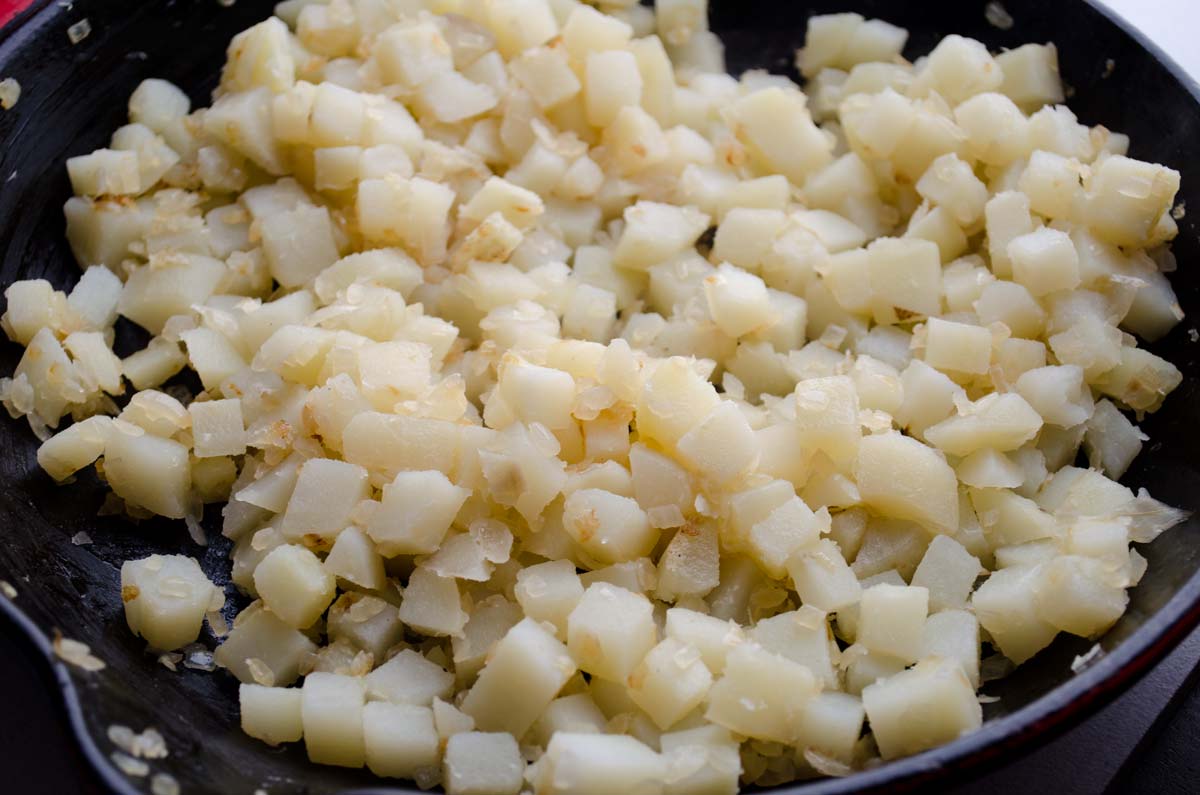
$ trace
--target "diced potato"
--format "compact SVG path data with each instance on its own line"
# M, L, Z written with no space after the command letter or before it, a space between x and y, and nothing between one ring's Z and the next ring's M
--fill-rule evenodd
M861 597L859 622L855 641L873 652L890 655L909 663L914 662L919 658L921 630L928 613L929 593L926 588L878 584L864 590Z
M515 738L506 733L465 732L453 735L447 742L443 764L444 768L443 778L448 795L516 795L523 786L525 765Z
M728 653L745 640L744 633L735 622L720 619L680 607L667 609L665 631L667 636L699 650L706 666L715 674L721 674L724 670Z
M432 553L438 548L456 514L468 496L465 490L452 484L442 473L434 471L399 472L389 485L384 487L382 502L367 524L366 531L385 558L399 554Z
M256 683L264 668L275 686L285 686L292 683L298 676L301 661L317 651L316 645L306 636L277 617L260 602L255 602L239 614L231 631L214 653L215 662L231 671L242 683ZM251 665L251 659L257 662Z
M747 473L757 464L760 454L758 441L741 411L732 403L722 402L689 431L679 438L677 449L679 456L687 466L702 477L717 484L728 484Z
M1039 297L1058 290L1068 290L1078 286L1080 280L1078 268L1078 258L1075 248L1068 235L1062 232L1048 228L1043 228L1014 239L1008 244L1007 253L1012 264L1013 280L1024 286L1035 296Z
M930 613L935 613L942 610L964 608L977 579L983 570L979 560L964 548L962 544L947 536L939 536L934 538L912 577L912 586L926 588Z
M958 528L958 509L957 480L952 469L936 452L917 441L896 433L863 437L855 464L855 479L865 504L889 516L919 522L934 532L949 533Z
M1040 617L1059 630L1084 637L1094 637L1105 631L1124 613L1128 598L1123 588L1109 583L1110 576L1103 565L1093 559L1067 555L1055 558L1043 567L1035 588L1034 602Z
M652 615L652 605L645 597L601 581L589 586L568 618L568 647L580 669L603 679L624 683L635 667L656 642L657 632Z
M969 680L955 661L927 659L913 668L866 687L862 695L866 715L882 756L886 759L912 754L950 741L979 727L982 722L982 711Z
M280 530L290 539L302 539L310 536L327 540L334 539L350 522L350 517L358 503L369 495L368 474L362 467L333 459L315 458L307 461L300 467L297 480L286 508Z
M979 449L986 447L1003 452L1016 449L1035 437L1042 425L1042 418L1023 397L1016 393L992 393L965 407L964 413L949 418L927 429L925 435L930 443L949 455L965 456Z
M297 742L303 738L302 707L302 690L298 688L268 687L256 684L240 684L239 689L239 705L242 730L248 735L272 745L288 742Z
M207 577L193 558L181 555L152 555L143 559L125 562L121 569L121 593L127 623L134 633L144 638L152 648L168 651L179 648L196 640L206 613L220 608L224 602L224 595Z
M1018 664L1028 659L1050 643L1059 630L1040 616L1035 602L1038 584L1043 573L1038 565L1021 565L1005 568L992 573L973 595L972 604L981 627L985 628L1003 654Z
M438 761L439 737L434 725L434 713L429 707L373 701L364 705L362 712L363 726L364 762L371 772L379 776L399 778L410 778L422 771L436 766Z
M924 362L939 370L979 375L986 373L990 367L992 348L992 335L989 329L964 323L943 320L939 318L930 318L925 326L925 345Z
M788 559L787 568L795 589L803 604L833 613L858 602L862 588L837 543L830 539L821 539L813 546L800 549Z
M814 124L802 94L775 87L769 87L744 96L723 110L723 116L734 129L739 139L753 152L756 159L768 169L782 174L796 184L803 184L807 177L830 163L832 159L832 141Z
M624 210L625 225L613 255L615 265L622 268L643 270L666 260L693 245L709 225L709 216L693 207L680 207L649 201L640 201Z
M755 330L770 322L771 315L769 298L766 286L760 278L727 263L722 263L713 274L704 279L704 289L710 314L717 327L731 337L739 337Z
M786 743L797 740L793 717L820 691L820 685L806 666L767 651L753 643L739 645L728 654L723 674L710 691L706 718L737 733L758 739Z
M438 698L449 697L454 685L454 676L412 649L404 649L364 677L368 697L374 700L382 700L392 703L428 707Z
M130 503L170 518L183 518L189 510L188 496L191 479L187 448L173 440L160 438L146 433L140 428L118 420L114 422L105 442L104 453L104 472L109 485L118 496Z
M566 647L533 618L527 618L511 629L492 650L488 662L463 702L462 709L474 718L477 726L485 730L505 731L520 737L529 729L577 669Z
M265 605L284 621L299 629L310 627L325 611L334 598L336 587L334 576L324 569L319 559L305 547L285 544L271 550L254 571L254 584Z
M615 734L598 735L586 733L560 732L554 735L538 765L534 781L535 792L539 795L604 795L615 789L632 792L660 790L666 775L666 762L659 753L630 736Z
M111 430L112 419L104 416L94 416L73 424L42 443L37 452L38 464L55 480L62 481L96 461L104 452L107 439Z
M1059 74L1057 51L1054 44L1027 44L1002 53L995 58L1003 72L1004 78L999 91L1027 109L1036 109L1044 105L1055 105L1064 101L1065 95Z
M302 719L304 740L308 756L311 762L348 767L361 767L365 764L364 717L364 687L361 679L333 673L313 672L305 677L302 693Z
M668 637L650 650L629 676L629 697L650 716L661 729L667 730L704 701L712 682L712 675L702 661L699 650Z
M424 634L443 636L460 636L468 617L462 607L460 594L455 580L443 577L424 567L419 567L411 574L400 609L400 618L406 625Z

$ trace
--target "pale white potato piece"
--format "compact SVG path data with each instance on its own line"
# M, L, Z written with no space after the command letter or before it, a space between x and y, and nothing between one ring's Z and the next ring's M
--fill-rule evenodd
M273 548L254 570L254 585L267 607L284 621L299 629L307 628L317 620L333 600L336 590L335 578L322 565L321 561L309 550L300 546L286 544Z
M446 745L443 763L445 788L448 795L516 795L523 785L525 764L515 738L507 733L463 732L451 736Z
M452 484L442 473L434 471L400 472L383 490L383 499L365 529L383 556L388 557L403 553L428 553L436 550L467 495L465 490Z
M361 679L333 673L314 672L306 676L301 692L302 696L301 710L304 740L308 757L312 762L348 767L362 767L365 762L364 721L364 687Z
M605 795L615 788L623 791L652 793L661 791L667 771L666 760L650 747L628 735L558 732L551 740L534 773L534 790L539 795Z
M797 739L792 716L798 713L820 690L820 685L807 667L766 650L756 644L741 644L729 653L722 676L712 687L704 717L735 732L759 739L790 743Z
M507 732L518 737L525 734L576 671L577 653L568 653L567 647L542 625L532 618L526 618L509 630L494 648L487 663L462 703L462 710L474 719L478 727L485 730Z
M604 582L599 582L589 586L568 618L567 645L580 669L600 678L615 682L624 683L644 656L656 643L657 631L652 614L653 606L644 596Z
M862 694L864 709L884 759L911 754L949 741L982 725L982 711L970 682L957 663L951 660L927 659L913 668L866 687Z
M298 688L268 687L256 684L240 684L239 689L239 706L242 730L248 735L272 745L288 742L297 742L303 738L302 707L302 690Z
M438 761L439 737L435 728L433 709L422 706L371 701L362 708L364 755L365 764L374 774L385 777L406 778L412 777L422 770L436 766Z
M179 648L196 640L206 614L221 607L225 596L207 577L193 558L181 555L152 555L143 559L125 562L121 569L121 593L127 624L134 633L144 638L152 648L168 651Z
M937 452L915 440L895 433L864 437L860 445L855 466L855 477L864 503L888 516L920 522L933 532L949 533L957 528L959 520L957 482L954 472Z

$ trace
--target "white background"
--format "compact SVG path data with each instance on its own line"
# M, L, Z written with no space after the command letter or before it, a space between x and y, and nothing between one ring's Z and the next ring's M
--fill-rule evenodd
M1144 32L1193 76L1200 79L1200 42L1196 41L1200 33L1200 0L1099 0L1105 5L1115 10Z

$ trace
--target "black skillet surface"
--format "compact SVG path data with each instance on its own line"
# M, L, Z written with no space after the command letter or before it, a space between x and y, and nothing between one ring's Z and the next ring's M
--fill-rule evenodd
M96 515L104 494L93 478L58 488L35 465L36 441L23 423L3 419L0 424L0 575L19 591L12 601L0 598L0 609L51 659L71 724L87 758L117 793L149 792L149 778L127 778L107 761L114 748L104 735L110 723L157 727L165 734L172 754L151 767L174 775L189 795L255 792L350 793L414 791L387 787L363 773L308 765L299 747L275 751L242 735L237 725L235 681L221 672L169 671L147 655L123 625L117 575L123 559L176 550L201 556L204 569L233 596L225 559L228 547L209 522L212 547L197 548L177 522L136 524ZM69 193L63 160L104 145L110 132L125 121L125 101L139 81L150 75L170 79L204 104L230 36L268 14L271 3L242 0L227 8L214 0L75 0L71 3L40 0L0 33L0 77L15 76L24 88L19 105L0 115L0 284L41 276L63 288L79 274L63 237L61 205ZM759 66L788 73L809 13L852 9L910 29L909 55L924 53L949 32L977 37L994 49L1053 40L1059 45L1063 77L1074 91L1069 104L1086 124L1100 123L1132 135L1134 156L1171 165L1183 172L1182 201L1200 209L1200 90L1151 43L1081 0L1005 0L1017 25L1005 32L986 23L983 0L933 2L746 0L714 4L712 26L724 39L732 71ZM1142 585L1132 591L1129 611L1101 642L1106 656L1079 675L1071 674L1070 661L1091 644L1063 638L1004 681L985 688L1002 699L984 708L990 720L981 730L944 747L846 779L814 782L780 790L799 793L896 792L962 777L1049 738L1092 712L1152 666L1200 619L1200 522L1191 521L1142 549L1151 565ZM1143 427L1153 439L1125 480L1173 505L1200 508L1200 473L1191 444L1200 416L1200 348L1189 339L1190 318L1154 348L1184 371L1185 383ZM1200 251L1200 233L1189 215L1174 248L1182 268L1173 280L1185 311L1200 315L1200 278L1189 272ZM52 660L47 636L55 628L88 644L109 666L91 675ZM0 372L11 373L21 351L5 342L0 345ZM75 46L68 41L67 27L87 17L92 34ZM85 529L96 543L74 546L69 539Z

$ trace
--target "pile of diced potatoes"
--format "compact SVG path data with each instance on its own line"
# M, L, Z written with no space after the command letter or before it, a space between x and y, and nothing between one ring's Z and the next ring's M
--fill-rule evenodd
M38 279L10 285L3 330L27 350L0 396L44 438L37 460L59 481L91 465L113 491L105 510L183 519L197 536L205 504L221 503L236 587L253 598L216 650L216 661L241 681L242 728L269 744L302 742L313 762L361 768L461 795L708 794L854 770L937 746L980 726L984 655L1025 662L1062 632L1095 638L1120 618L1147 562L1130 544L1149 542L1184 515L1117 482L1146 441L1135 423L1181 383L1180 370L1145 348L1183 318L1169 282L1178 172L1126 156L1126 136L1080 123L1065 105L1054 45L1035 43L998 54L954 34L913 63L902 58L907 31L853 14L812 17L797 64L807 86L761 71L729 76L703 0L601 0L600 9L572 0L284 0L274 16L234 37L211 107L193 109L183 91L159 79L141 83L109 147L68 160L67 236L84 273L69 292ZM127 623L152 649L192 643L225 596L186 555L126 562L121 576ZM140 351L112 351L118 317L149 332ZM187 367L199 378L198 395L171 379Z

